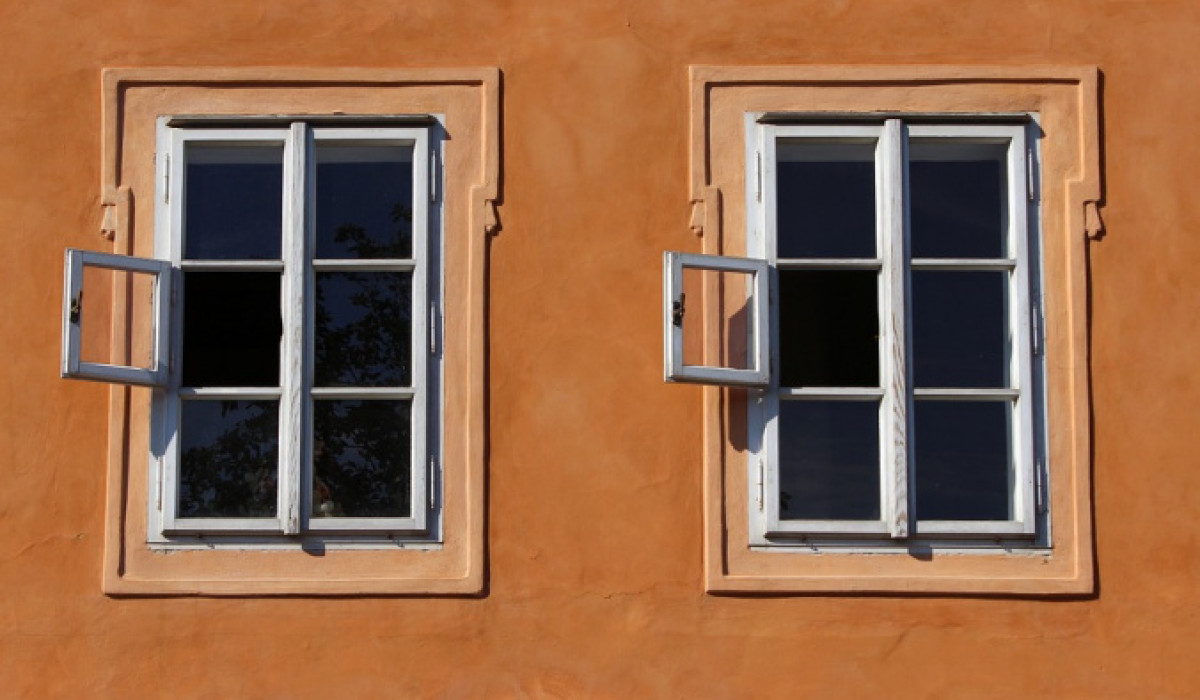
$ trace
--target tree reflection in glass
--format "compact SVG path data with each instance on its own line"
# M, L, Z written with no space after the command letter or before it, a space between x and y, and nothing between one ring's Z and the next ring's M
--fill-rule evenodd
M412 257L412 169L413 149L412 145L350 142L327 142L316 145L316 242L315 257L320 259L407 258Z
M322 386L366 387L405 386L411 385L411 316L412 272L342 272L320 272L316 273L315 344L315 385Z
M411 484L412 404L410 399L343 398L313 401L312 517L402 518L411 516ZM313 370L315 387L405 388L413 386L412 337L414 272L410 269L356 269L320 270L315 273ZM317 145L316 239L315 260L408 260L422 255L413 249L412 145L356 142L326 142Z
M246 401L232 400L187 400L181 406L181 456L178 512L180 517L273 517L277 507L278 402L267 400Z
M319 517L409 517L411 513L410 485L411 403L405 400L322 400L314 402L314 474L313 515Z

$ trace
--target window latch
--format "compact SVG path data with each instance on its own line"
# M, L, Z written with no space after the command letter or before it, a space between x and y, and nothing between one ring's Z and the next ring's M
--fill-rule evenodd
M71 324L78 325L80 321L82 298L83 293L81 289L76 296L72 299L69 310L69 320Z
M678 299L672 302L672 322L675 327L682 327L684 314L685 314L685 294L681 293Z

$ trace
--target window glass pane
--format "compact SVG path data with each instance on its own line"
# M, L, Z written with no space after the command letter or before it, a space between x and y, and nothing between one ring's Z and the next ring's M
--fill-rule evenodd
M412 272L321 272L316 274L315 324L315 381L318 386L407 386L411 384Z
M277 272L186 271L183 275L184 312L183 317L182 386L247 386L270 387L279 385L280 342L282 327L280 300L281 273Z
M859 520L876 520L880 518L879 433L878 421L879 403L875 401L781 401L779 405L779 441L780 517L785 520L812 519Z
M314 466L313 517L409 517L411 513L411 405L409 401L389 400L315 400L313 456Z
M914 460L917 520L1008 520L1010 516L1010 444L1011 404L1007 402L954 402L917 400L915 404L914 431Z
M816 257L821 258L876 257L876 239L874 142L858 142L800 139L781 139L777 143L777 257L782 258Z
M1005 234L1006 224L1006 145L956 143L946 140L938 141L912 140L910 147L909 169L911 220L911 253L913 257L972 257L997 258L1006 256Z
M181 451L178 512L180 517L274 517L277 509L278 401L186 400L181 402Z
M779 334L781 387L873 387L879 385L879 328L877 289L878 272L871 270L779 270Z
M346 142L318 142L316 149L316 258L410 258L412 254L413 181L413 149L412 145Z
M280 259L282 222L283 145L278 143L256 143L228 144L191 142L185 146L184 217L184 257L188 259Z
M1008 386L1010 339L1007 298L1009 273L1002 271L959 271L915 270L912 274L913 342L915 386L926 388L1000 388Z

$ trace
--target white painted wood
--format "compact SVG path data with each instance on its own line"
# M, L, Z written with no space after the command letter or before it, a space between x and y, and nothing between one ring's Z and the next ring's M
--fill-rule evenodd
M284 155L282 254L284 265L281 294L283 332L280 356L280 378L282 390L279 411L279 450L278 509L284 534L293 535L300 533L302 512L301 497L303 446L300 436L307 426L306 411L308 403L303 396L304 384L306 270L307 208L308 172L305 156L309 151L308 129L304 123L292 123Z
M131 385L160 386L167 381L169 318L166 313L171 293L172 276L169 262L158 260L67 248L65 255L61 361L61 377L83 379ZM92 267L123 272L148 274L153 276L152 291L152 317L149 324L150 337L148 344L152 354L148 367L86 361L81 358L81 335L83 316L83 274L86 267Z
M285 268L284 260L181 260L177 263L179 268L186 271L221 271L244 272L258 271L269 272L283 272Z
M860 520L789 520L777 519L765 534L767 538L790 537L812 534L819 534L825 536L860 536L871 535L892 537L890 523L883 520L864 521Z
M1008 155L1009 208L1008 227L1011 254L1019 261L1010 278L1010 310L1014 336L1010 374L1020 394L1013 409L1013 518L1019 522L1025 535L1033 535L1037 533L1038 504L1036 483L1038 475L1038 446L1035 436L1033 405L1037 398L1033 376L1034 351L1040 354L1040 342L1035 349L1034 323L1041 320L1040 295L1033 294L1030 255L1030 208L1034 196L1033 186L1036 165L1026 141L1030 128L1012 129ZM1021 197L1019 183L1027 183L1028 197Z
M281 398L282 390L277 387L181 387L176 390L176 394L182 398L226 398L232 400L276 400Z
M792 258L776 259L775 266L779 270L796 269L807 269L820 270L837 269L862 270L881 269L884 261L880 258L816 258L810 259Z
M1032 537L1034 533L1026 528L1022 522L1014 520L1004 521L996 521L982 520L974 521L922 520L917 525L917 535L931 535L975 537L984 536Z
M1014 269L1018 266L1018 262L1015 258L995 259L961 259L939 258L915 258L910 261L910 268L949 271L1009 271Z
M364 272L397 271L413 271L418 267L418 261L411 259L371 259L367 260L339 259L319 259L310 261L314 271L325 272L349 271Z
M699 383L726 386L764 386L769 380L769 368L767 323L768 303L768 269L767 260L673 252L666 252L664 256L664 313L663 317L665 360L665 377L667 381ZM707 312L699 300L686 300L683 295L683 269L692 269L749 275L747 306L751 316L747 323L749 336L749 368L691 365L685 364L683 354L683 323L701 321L700 311ZM676 324L676 309L684 311Z
M1019 398L1021 392L1017 389L1002 388L996 389L929 388L914 388L913 393L914 397L924 400L969 401L990 401Z
M308 393L315 399L335 400L342 399L350 400L357 399L390 400L403 399L414 400L417 394L415 387L339 387L312 387Z
M885 393L881 409L880 452L883 465L881 490L884 515L891 537L906 538L911 528L909 520L910 446L908 431L911 403L908 393L910 314L906 313L907 277L905 266L908 244L906 152L904 126L900 120L890 119L885 122L877 163L877 195L879 202L879 249L886 262L882 270L880 288L881 380Z

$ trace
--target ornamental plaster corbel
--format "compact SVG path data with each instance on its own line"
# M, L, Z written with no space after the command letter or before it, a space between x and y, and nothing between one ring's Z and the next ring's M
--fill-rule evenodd
M100 205L103 212L100 233L101 237L109 241L116 241L118 231L122 231L128 224L131 200L131 189L127 186L116 186L118 187L107 188Z
M1103 239L1105 234L1105 227L1099 211L1099 202L1095 200L1084 200L1084 217L1085 235L1088 240L1098 241Z

